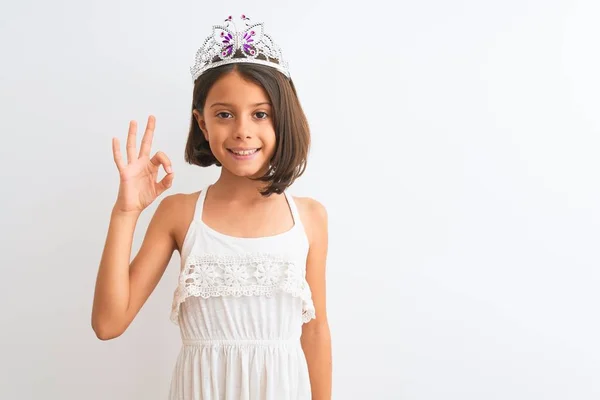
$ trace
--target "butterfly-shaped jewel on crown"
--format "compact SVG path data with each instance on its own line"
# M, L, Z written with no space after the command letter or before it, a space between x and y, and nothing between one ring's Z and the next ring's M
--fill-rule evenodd
M244 25L243 30L238 30L231 16L226 19L224 25L214 25L212 34L206 38L201 48L197 51L194 64L190 69L191 74L194 81L207 70L222 65L234 63L254 63L269 66L277 69L289 78L290 74L287 63L283 57L281 49L275 44L270 36L264 32L264 23L250 23L250 18L242 14L241 19ZM239 49L243 57L234 57ZM263 55L264 59L258 58Z

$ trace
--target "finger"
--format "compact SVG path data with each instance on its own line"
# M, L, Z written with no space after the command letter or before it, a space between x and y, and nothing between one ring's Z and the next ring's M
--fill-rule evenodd
M154 156L151 160L150 160L152 164L158 167L162 164L164 168L166 173L168 174L172 173L172 169L171 162L165 153L161 151L158 151Z
M128 163L130 164L136 160L136 141L137 121L130 121L128 134L127 139L126 147Z
M120 148L120 143L118 138L113 137L112 142L113 158L118 169L120 172L125 166L125 164L123 160Z
M146 128L141 144L140 152L139 157L145 156L149 157L154 134L155 124L155 117L152 115L150 115L147 123Z
M171 173L167 175L161 180L161 181L155 184L155 188L157 195L159 195L172 186L174 175L175 174Z

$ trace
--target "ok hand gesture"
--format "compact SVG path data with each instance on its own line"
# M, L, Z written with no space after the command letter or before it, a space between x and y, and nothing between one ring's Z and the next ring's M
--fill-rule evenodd
M114 159L120 175L120 184L115 209L122 212L140 212L153 202L156 198L172 185L174 176L169 159L164 152L159 151L150 159L150 154L155 125L155 118L151 115L148 120L138 156L136 148L136 138L137 124L135 120L130 122L126 145L127 163L122 158L119 139L113 137L112 144ZM160 182L156 182L160 164L167 174Z

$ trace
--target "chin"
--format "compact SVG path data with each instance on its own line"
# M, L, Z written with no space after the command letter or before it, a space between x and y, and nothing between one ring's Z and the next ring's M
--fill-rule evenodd
M227 163L221 163L223 168L224 168L232 174L239 177L252 178L256 178L262 176L267 170L268 166L266 165L259 167L249 165L245 166L236 165L231 163L225 162Z
M244 171L228 169L230 173L231 173L236 176L246 178L256 178L261 176L262 174L258 171L250 171L244 170Z

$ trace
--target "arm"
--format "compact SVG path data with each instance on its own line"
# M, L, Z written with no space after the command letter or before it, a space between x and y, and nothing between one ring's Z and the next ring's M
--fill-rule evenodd
M306 205L308 225L307 233L309 237L310 248L307 258L306 279L311 289L313 302L315 307L316 318L303 325L301 341L308 365L313 400L331 400L332 366L331 339L326 310L326 261L328 246L328 230L326 209L319 203L311 199Z
M159 205L150 223L139 252L130 264L130 260L133 235L140 212L127 213L113 209L105 245L98 272L95 290L92 314L92 328L100 340L108 340L120 336L129 326L160 280L169 262L176 245L174 239L170 222L175 196L167 196Z

